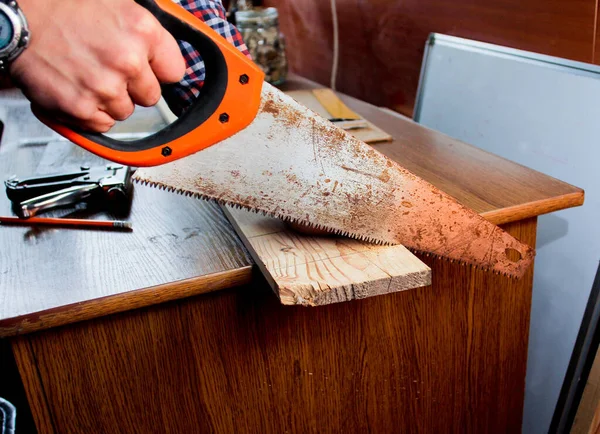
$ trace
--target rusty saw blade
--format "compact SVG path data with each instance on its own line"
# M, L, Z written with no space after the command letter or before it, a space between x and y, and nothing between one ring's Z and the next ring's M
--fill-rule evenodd
M261 107L252 124L231 137L189 157L159 166L138 169L134 176L135 181L184 194L217 201L341 235L375 243L402 244L409 248L515 277L522 276L532 261L535 251L451 197L325 119L317 115L266 82L263 87Z

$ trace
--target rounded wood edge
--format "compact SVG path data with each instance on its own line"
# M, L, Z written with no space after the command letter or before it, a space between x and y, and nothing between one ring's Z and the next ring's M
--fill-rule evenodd
M90 300L17 317L10 318L0 321L0 338L20 335L96 318L122 312L146 307L171 301L249 284L252 279L252 265L245 267L202 276L147 288Z
M499 225L518 221L561 210L583 205L584 201L584 191L582 191L567 194L552 198L537 201L511 207L504 208L492 211L481 213L481 216L492 223Z

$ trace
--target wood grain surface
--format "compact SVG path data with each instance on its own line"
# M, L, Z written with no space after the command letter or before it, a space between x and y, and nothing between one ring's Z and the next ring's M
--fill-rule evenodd
M293 230L281 220L228 206L222 206L223 211L236 230L272 289L284 305L319 306L376 296L426 286L431 283L431 270L402 245L388 246L379 246L343 237L321 236L300 233Z
M379 106L385 106L411 116L417 89L424 48L428 35L435 32L581 61L591 62L598 47L596 32L597 0L529 0L525 2L517 0L456 0L451 2L443 0L373 0L369 1L337 0L339 28L339 60L337 80L337 90ZM333 32L330 2L318 0L265 0L263 4L278 7L281 29L286 37L290 70L329 87L333 58Z
M376 433L520 433L527 351L532 271L522 280L511 280L446 262L422 258L433 269L433 283L430 287L309 309L299 306L282 306L264 283L208 294L23 336L29 343L56 433L104 432L283 433L365 432ZM504 226L512 234L531 245L535 245L536 218Z
M133 223L133 232L129 233L99 230L0 226L0 243L10 248L0 250L0 335L15 334L58 325L99 315L219 289L248 282L251 277L251 258L216 204L136 185L131 212L127 219ZM27 143L23 134L16 134L2 142L3 151L0 157L0 173L7 177L16 174L24 177L39 173L70 170L84 162L95 164L102 161L86 151L65 141L51 143ZM0 214L12 214L9 201L3 193L0 197ZM82 217L85 212L70 209L63 211ZM104 213L94 213L90 218L112 218Z
M249 284L252 280L252 266L248 265L243 267L210 274L206 274L191 278L162 284L123 293L118 292L104 297L92 298L83 302L62 305L37 312L0 320L0 337L13 336L55 327L143 307L208 293L220 290Z
M36 428L38 433L56 433L55 427L53 421L50 407L43 389L42 379L39 374L37 365L31 344L28 340L16 338L11 341L12 349L26 393L28 402ZM22 426L15 427L20 430Z

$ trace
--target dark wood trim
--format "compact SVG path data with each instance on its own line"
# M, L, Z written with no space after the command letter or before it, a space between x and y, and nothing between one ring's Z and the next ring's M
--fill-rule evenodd
M56 433L55 425L49 407L42 380L39 372L39 368L32 349L30 341L26 338L15 338L11 343L13 352L20 374L37 430L39 434L52 434ZM16 427L18 432L19 427Z
M517 206L504 208L488 212L480 214L487 220L498 225L519 221L528 218L550 213L568 208L582 206L584 202L584 192L582 191L538 201L527 203Z
M240 268L157 286L128 292L64 306L42 312L7 319L0 321L0 337L14 336L91 319L116 313L136 309L179 299L244 285L250 283L252 279L252 265Z

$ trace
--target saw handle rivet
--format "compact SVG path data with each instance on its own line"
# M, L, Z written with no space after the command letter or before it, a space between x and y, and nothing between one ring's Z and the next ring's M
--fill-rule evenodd
M162 148L161 152L163 156L167 157L171 155L172 153L172 149L170 147L166 146Z
M229 115L226 113L221 113L219 117L219 121L222 123L227 123L229 120Z
M242 74L239 79L239 82L243 85L247 84L249 81L249 76L246 74Z

